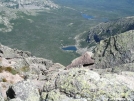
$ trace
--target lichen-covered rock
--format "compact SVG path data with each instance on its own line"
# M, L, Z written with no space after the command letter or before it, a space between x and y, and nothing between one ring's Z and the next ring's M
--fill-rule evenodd
M19 98L23 101L40 101L40 97L38 89L36 88L34 84L33 84L28 80L26 81L22 81L15 84L11 87L8 89L7 94L7 95L10 99Z
M79 99L76 99L69 97L62 93L58 90L54 90L47 93L45 92L42 93L42 100L45 101L87 101L87 100L83 98Z
M95 82L99 80L100 78L99 74L96 73L92 71L90 71L86 69L81 69L75 68L77 69L72 69L68 71L65 71L61 73L57 76L56 84L57 88L59 88L61 92L65 92L68 96L76 98L79 96L83 98L92 98L92 94L90 93L92 90L96 90L97 89L97 85L96 87Z
M122 65L124 64L133 63L134 59L134 43L133 45L134 41L134 30L132 30L115 36L113 36L105 40L101 41L99 45L98 44L96 48L95 49L95 53L94 51L95 57L94 55L95 60L95 64L96 68L111 68L116 69L115 66L118 67L120 65L124 66ZM134 71L134 70L133 66L132 68L127 68L127 67L125 68L121 67L120 70L129 70Z
M56 87L55 83L56 81L57 75L65 69L66 68L62 65L58 63L55 64L51 67L48 69L50 70L44 71L44 73L46 77L45 81L44 88L43 90L47 92L55 89Z
M133 76L133 72L129 73L126 73L126 75L124 75L125 73L119 75L117 74L113 74L109 73L103 74L100 78L100 76L98 73L91 71L87 69L79 68L74 68L76 69L71 69L67 71L62 71L62 73L59 73L56 80L56 88L58 89L69 97L71 97L75 99L79 99L84 98L88 100L98 101L111 100L121 99L134 100L134 95L133 97L134 90L133 86L132 88L134 78ZM127 74L127 78L126 76ZM132 83L131 81L132 79Z

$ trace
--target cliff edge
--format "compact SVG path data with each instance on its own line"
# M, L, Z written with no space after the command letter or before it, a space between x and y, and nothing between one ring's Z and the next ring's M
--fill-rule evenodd
M134 31L132 30L119 35L113 36L100 42L95 49L94 56L90 55L88 56L84 55L77 59L72 63L68 69L62 65L58 63L54 63L49 60L32 56L30 52L26 52L16 49L12 49L4 45L0 45L0 100L3 101L94 101L123 100L127 100L134 101L134 86L133 88L134 82L133 61L134 59L133 52L134 44L133 46ZM118 73L111 71L107 71L107 68L113 68L110 70L116 70L116 66L120 70ZM91 64L95 68L91 70L83 64ZM94 59L92 63L90 58ZM102 73L96 71L101 71L103 69Z

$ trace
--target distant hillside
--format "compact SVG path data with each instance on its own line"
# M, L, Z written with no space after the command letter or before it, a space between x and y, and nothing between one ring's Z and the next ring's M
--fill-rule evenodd
M22 18L23 17L19 14L25 13L23 14L30 15L34 15L34 16L38 14L36 13L40 11L38 10L48 11L52 9L57 9L61 6L59 6L50 0L0 0L0 32L11 32L13 28L13 25L15 24L11 23L11 20Z
M77 36L76 41L78 42L77 44L82 48L86 48L84 47L91 48L92 46L96 46L96 43L100 42L100 40L107 38L107 37L122 33L130 30L134 29L134 17L132 16L133 17L128 17L119 19L112 21L107 22L105 23L101 23L94 27L90 28L90 30L89 31Z
M59 8L59 6L51 1L52 0L0 0L1 7L2 6L4 6L15 9L23 9L21 8L28 9L36 9L51 8Z

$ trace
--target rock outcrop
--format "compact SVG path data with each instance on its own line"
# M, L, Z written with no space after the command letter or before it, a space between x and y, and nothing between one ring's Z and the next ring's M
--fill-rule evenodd
M32 82L28 80L26 81L22 81L17 83L10 87L9 88L7 91L7 97L9 97L11 99L15 98L19 98L23 101L40 101L40 97L39 92L37 87L36 89L36 86L32 83L30 83Z
M0 66L6 66L4 67L8 66L16 68L28 67L26 66L31 67L34 65L35 67L47 69L47 68L52 66L53 65L52 61L46 59L40 58L38 58L34 56L32 56L30 52L25 52L20 50L14 49L12 49L6 46L4 46L0 44L0 55L1 59L0 64L1 62Z
M93 53L91 52L87 52L85 53L81 56L73 60L71 64L66 67L66 69L77 67L89 66L94 64L94 59L91 57L93 57Z
M134 43L133 45L134 41L134 30L133 30L126 32L119 35L113 36L111 36L111 37L104 40L100 42L95 49L95 53L94 51L95 57L94 55L95 60L95 64L96 68L104 68L102 69L108 68L112 68L113 71L119 70L122 71L120 70L125 70L134 71L133 62L134 64Z
M133 100L134 98L134 94L133 96L134 91L134 87L132 86L134 83L132 80L134 80L133 75L134 77L134 73L132 72L123 72L120 74L114 74L108 73L100 76L99 74L93 71L83 68L73 68L75 69L63 70L61 71L63 72L58 72L58 74L56 78L54 79L55 83L55 88L51 89L47 90L49 91L43 91L41 95L41 96L43 100L52 101L91 101L98 101L119 100Z

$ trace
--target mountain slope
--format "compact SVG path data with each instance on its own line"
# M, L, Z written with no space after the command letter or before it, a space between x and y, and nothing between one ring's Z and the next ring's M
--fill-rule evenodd
M123 70L134 71L134 66L133 68L134 62L134 43L133 45L134 41L134 30L130 30L130 31L124 33L118 34L120 35L111 36L111 37L101 41L100 44L98 44L94 51L95 64L96 68L103 68L101 69L111 68L113 72L114 71L119 71Z
M96 46L96 43L99 42L100 42L100 40L104 39L110 36L116 35L130 30L134 29L134 17L132 16L133 17L128 17L119 19L112 21L110 21L105 23L101 23L95 26L96 27L89 28L91 29L87 32L77 36L76 41L78 46L84 48L84 47L91 48L92 46Z

